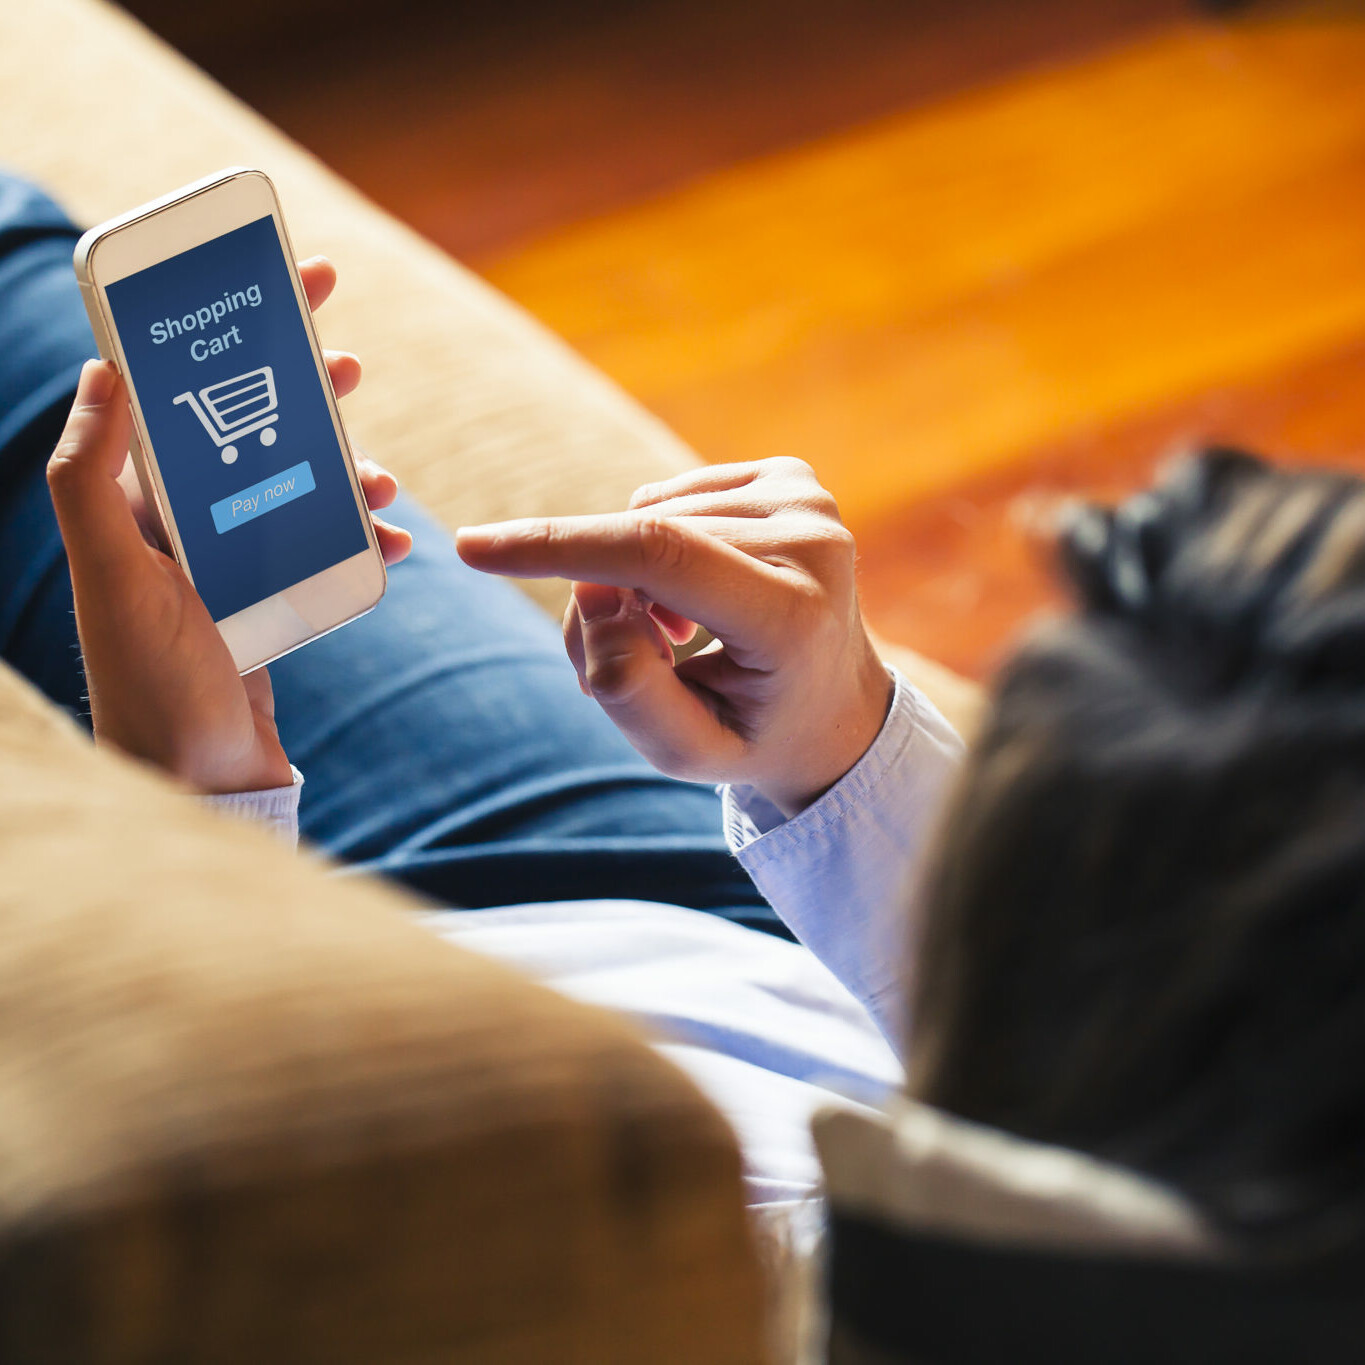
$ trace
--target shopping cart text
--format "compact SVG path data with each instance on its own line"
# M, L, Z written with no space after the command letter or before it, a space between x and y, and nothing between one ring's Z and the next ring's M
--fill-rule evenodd
M205 332L239 309L259 307L263 299L261 287L256 283L244 290L225 291L221 297L185 313L179 318L167 317L150 325L152 343L159 345L190 332ZM218 335L210 338L197 337L190 343L190 354L197 362L221 353L240 343L244 340L236 323Z

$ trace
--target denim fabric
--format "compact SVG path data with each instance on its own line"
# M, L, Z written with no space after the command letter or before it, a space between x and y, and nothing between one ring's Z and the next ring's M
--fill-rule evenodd
M787 933L724 843L719 799L711 789L663 778L635 753L577 686L555 626L515 588L465 568L444 530L408 498L388 515L415 532L414 554L390 572L389 592L373 613L271 666L280 735L291 760L307 775L299 814L303 837L347 864L388 875L442 904L474 908L530 902L604 898L649 900L702 909L768 932ZM96 352L70 264L77 231L46 195L0 174L0 656L73 714L88 721L65 559L44 482L43 465L60 431L83 360Z

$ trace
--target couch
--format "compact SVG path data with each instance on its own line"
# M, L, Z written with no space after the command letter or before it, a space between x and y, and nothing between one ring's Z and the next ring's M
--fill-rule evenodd
M763 1355L762 1288L731 1132L698 1092L617 1018L573 1004L476 957L435 942L409 922L413 902L388 886L330 879L315 860L288 855L260 832L205 813L167 782L91 745L13 673L0 666L0 1012L0 1359L21 1361L495 1362L754 1361ZM506 300L366 200L114 6L95 0L17 0L0 7L0 82L6 166L47 186L77 220L92 223L226 164L259 165L277 181L299 254L328 253L342 280L320 323L325 341L361 354L367 381L345 407L352 433L450 526L497 517L619 508L637 485L694 466L698 456ZM975 688L904 652L898 660L966 729L978 705ZM540 582L525 588L557 613L566 585Z
M378 1365L784 1361L824 1354L814 1268L777 1234L761 1241L744 1218L736 1141L709 1103L620 1019L571 1002L430 936L411 921L416 902L380 883L336 878L252 828L203 811L166 780L94 747L24 682L0 667L0 1361L126 1365L136 1362ZM0 8L0 90L6 163L49 187L79 220L96 221L225 164L257 164L276 178L300 253L327 252L342 278L320 321L324 339L363 356L367 383L344 407L354 435L448 523L619 507L636 485L691 467L698 457L513 306L356 193L115 8L98 0L11 0ZM1354 1359L1354 1284L1268 1284L1229 1272L1181 1201L1100 1164L965 1127L909 1104L888 1116L825 1115L816 1126L831 1202L832 1358L866 1365L892 1360L1282 1359L1291 1341L1323 1360ZM927 661L886 648L965 733L981 706L977 689ZM551 612L563 606L565 584L524 585ZM759 1249L787 1273L765 1284Z
M495 1362L753 1362L763 1357L760 1272L743 1208L735 1138L698 1091L617 1018L567 1001L493 964L440 943L410 922L414 902L385 885L330 878L315 859L291 855L258 830L203 811L165 780L93 747L13 673L0 671L0 1360L19 1362ZM620 506L636 484L686 468L696 457L518 311L341 182L114 7L94 0L37 0L0 6L0 84L6 165L48 186L78 220L93 222L225 164L257 164L277 180L299 251L333 256L343 281L321 324L325 339L364 356L368 382L346 408L355 436L452 525L471 518Z

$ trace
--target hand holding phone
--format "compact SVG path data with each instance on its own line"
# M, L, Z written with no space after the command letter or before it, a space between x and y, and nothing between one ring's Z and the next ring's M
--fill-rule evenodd
M366 510L361 484L273 185L260 171L233 167L90 229L75 247L75 269L100 353L118 367L132 414L130 453L147 515L161 547L178 562L217 625L242 674L355 619L375 606L386 588L383 558Z
M214 620L180 565L156 547L154 522L142 522L121 483L133 428L123 379L108 361L88 363L65 430L48 468L50 486L71 569L77 621L88 680L97 742L113 744L206 792L261 790L291 783L291 769L275 732L270 681L265 668L242 676ZM361 457L357 471L369 508L383 508L395 497L396 483L386 472ZM299 267L309 302L317 307L332 290L336 273L321 259ZM335 392L342 397L360 382L355 358L337 352L326 357ZM377 541L387 563L398 562L411 546L407 533L373 519Z

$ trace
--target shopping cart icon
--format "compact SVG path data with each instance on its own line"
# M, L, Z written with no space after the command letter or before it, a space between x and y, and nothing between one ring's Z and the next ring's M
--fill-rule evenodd
M233 464L239 456L234 442L253 432L259 432L259 439L265 447L274 444L277 434L272 425L278 421L277 399L272 366L264 366L199 389L197 395L189 390L174 397L173 404L188 403L207 433L219 449L224 463Z

